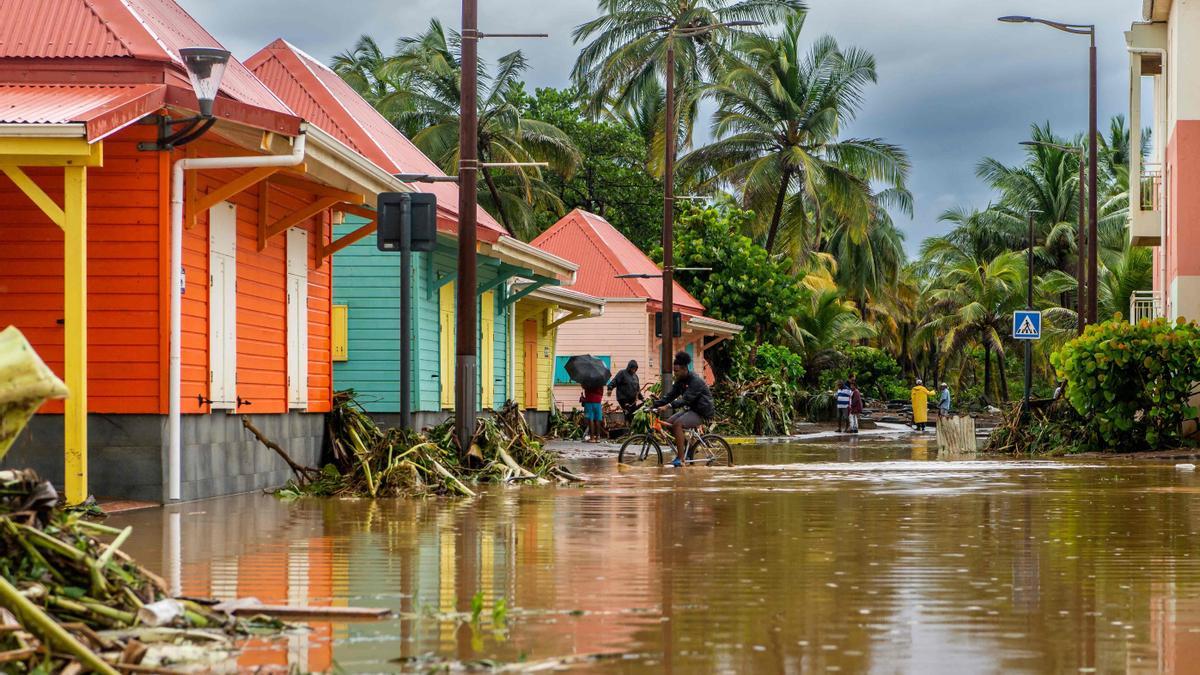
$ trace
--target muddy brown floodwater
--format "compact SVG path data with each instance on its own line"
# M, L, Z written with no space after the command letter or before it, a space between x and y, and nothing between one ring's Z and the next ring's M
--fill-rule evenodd
M927 440L875 440L864 438L826 444L738 446L737 468L617 470L614 459L576 460L573 465L595 479L584 488L489 488L475 501L276 500L270 496L248 495L113 516L111 524L136 526L128 551L159 571L188 596L255 597L269 603L389 607L400 615L382 622L312 623L310 631L248 643L234 667L279 666L304 671L414 671L482 663L517 668L552 665L603 672L1093 672L1196 672L1200 661L1200 478L1169 463L1038 461L937 461ZM483 601L477 622L470 618L475 597Z

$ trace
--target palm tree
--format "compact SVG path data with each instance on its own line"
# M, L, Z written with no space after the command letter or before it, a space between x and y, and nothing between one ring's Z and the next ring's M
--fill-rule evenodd
M1008 401L1008 385L1005 370L1005 355L1004 336L1009 328L1012 312L1022 306L1026 267L1021 251L1008 251L985 263L963 258L944 269L938 281L938 287L929 294L935 306L934 317L926 323L926 328L944 336L941 351L948 357L960 357L967 346L974 344L982 348L984 355L984 397L987 401L992 389L992 353L996 355L999 377L1000 400Z
M807 238L810 224L815 226L815 234L800 246L807 253L821 250L825 221L843 221L854 244L862 243L873 215L872 181L903 191L910 164L902 149L878 139L840 139L841 128L855 117L861 105L866 86L876 81L875 60L869 53L855 48L841 49L832 37L820 37L805 53L800 40L806 14L798 11L787 18L782 36L746 35L735 43L736 54L720 82L711 88L718 104L712 131L717 140L683 158L681 171L694 173L710 168L714 181L739 187L745 206L770 215L764 246L774 252L785 210L792 215L801 239Z
M581 50L574 67L573 78L581 90L590 92L589 107L593 115L599 115L606 106L618 109L636 109L645 105L644 99L656 91L652 83L665 81L666 50L672 44L676 51L675 86L678 103L676 109L682 125L689 132L683 136L686 146L704 83L713 81L720 72L727 52L728 31L703 29L735 21L773 22L805 7L800 0L598 0L601 15L576 27L572 35L575 43L587 43ZM680 30L699 34L681 37Z
M896 226L886 209L875 208L873 221L867 229L865 237L856 243L854 235L854 224L844 221L836 224L830 232L828 250L838 262L835 277L839 286L863 311L864 319L873 319L879 298L890 288L899 283L899 276L908 259L904 249L904 234ZM876 200L888 200L888 195L877 195Z
M459 158L460 36L454 31L447 32L435 18L423 34L398 40L396 52L374 70L378 79L395 86L395 97L407 100L404 107L377 107L425 153L447 173L456 173ZM569 177L580 160L579 152L567 135L551 124L522 116L523 83L520 78L529 65L521 52L517 51L499 57L494 74L481 61L480 78L478 153L481 162L548 162L551 168ZM480 202L499 219L510 233L527 238L533 235L535 209L563 212L561 201L545 184L537 166L507 168L501 175L490 167L482 167L483 186ZM352 85L361 81L353 58L337 62ZM374 66L374 52L366 51L364 61Z
M827 288L809 289L809 304L800 314L789 321L786 331L786 338L797 351L805 355L807 372L814 377L822 370L832 365L838 357L839 349L855 341L876 336L876 330L863 321L853 303L844 299L838 288Z
M398 118L412 111L413 96L402 73L398 73L390 64L390 60L371 36L362 34L351 50L335 55L331 63L332 69L367 101L389 120ZM405 128L403 132L411 136Z

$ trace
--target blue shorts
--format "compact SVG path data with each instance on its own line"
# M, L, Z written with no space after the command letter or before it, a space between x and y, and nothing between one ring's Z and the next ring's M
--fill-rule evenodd
M603 422L603 412L602 403L585 402L583 405L584 414L587 421Z

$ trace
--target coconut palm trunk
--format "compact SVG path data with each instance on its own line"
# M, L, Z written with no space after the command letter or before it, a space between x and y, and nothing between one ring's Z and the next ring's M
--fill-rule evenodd
M788 187L792 176L792 171L790 167L786 167L781 178L780 184L769 229L765 248L769 254L774 252L774 245L776 240L781 219Z

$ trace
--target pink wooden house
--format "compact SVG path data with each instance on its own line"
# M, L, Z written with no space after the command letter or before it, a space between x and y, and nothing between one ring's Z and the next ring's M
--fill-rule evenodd
M655 336L655 313L662 310L662 278L620 278L630 274L658 275L662 272L650 258L602 217L576 208L533 241L532 245L580 265L573 289L604 300L605 310L602 316L574 321L560 326L556 350L554 382L555 402L562 409L578 405L579 387L567 378L564 365L571 355L590 354L608 362L614 373L630 360L639 361L642 384L647 385L659 381L661 340ZM696 369L712 382L712 374L705 357L706 350L741 331L743 327L704 316L705 307L676 282L674 288L675 309L683 315L683 335L675 341L676 351L688 351L693 357Z

